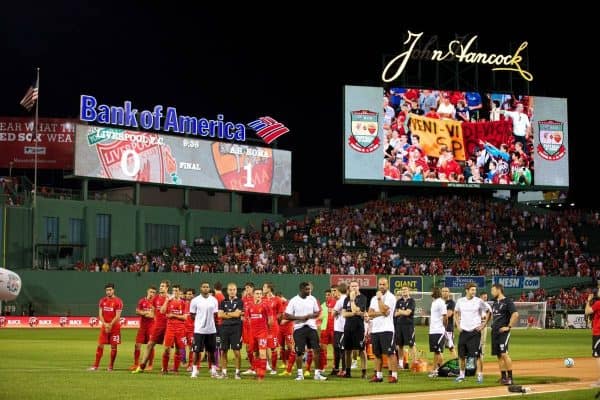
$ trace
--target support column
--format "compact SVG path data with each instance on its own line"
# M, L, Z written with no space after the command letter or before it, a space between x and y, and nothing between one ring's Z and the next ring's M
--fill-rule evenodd
M231 192L230 197L230 212L235 213L241 213L242 207L242 195L235 193L236 192Z
M83 179L82 182L82 189L81 187L82 193L82 199L83 201L87 201L89 196L87 195L89 195L88 191L89 179Z
M272 196L272 200L271 213L274 214L278 214L278 196Z
M141 191L141 187L140 183L135 183L134 192L134 205L139 206L140 204Z

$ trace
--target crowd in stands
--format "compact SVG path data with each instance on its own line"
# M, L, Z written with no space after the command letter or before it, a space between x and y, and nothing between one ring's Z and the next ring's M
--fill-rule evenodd
M288 220L282 223L265 220L259 229L236 228L219 240L215 236L206 242L199 238L192 246L183 241L167 249L96 261L89 265L77 264L76 269L93 271L166 272L220 272L266 274L365 274L555 276L600 277L599 256L590 253L588 232L598 228L600 221L599 214L574 210L538 212L509 203L486 199L442 196L444 197L410 199L396 202L372 201L358 207L347 207L321 212L314 216Z

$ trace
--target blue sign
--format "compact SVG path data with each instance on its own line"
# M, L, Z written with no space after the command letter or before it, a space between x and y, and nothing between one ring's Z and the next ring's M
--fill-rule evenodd
M130 101L125 101L123 106L115 106L99 104L95 97L88 95L80 95L80 120L93 123L126 127L149 129L171 133L187 134L211 138L216 138L244 142L246 138L246 128L244 124L225 121L223 114L218 114L216 119L199 118L191 116L179 115L175 107L166 107L166 109L161 105L155 105L152 111L135 109Z
M394 276L390 276L389 279L390 289L394 294L400 291L403 286L407 286L411 292L423 292L423 277L419 276L400 276L396 275Z
M540 277L534 277L526 276L528 277L520 276L493 276L493 283L496 284L498 283L503 285L504 288L525 289L536 289L540 288Z
M472 282L476 284L478 288L485 288L485 276L445 276L445 286L449 288L459 288L464 289L467 284Z

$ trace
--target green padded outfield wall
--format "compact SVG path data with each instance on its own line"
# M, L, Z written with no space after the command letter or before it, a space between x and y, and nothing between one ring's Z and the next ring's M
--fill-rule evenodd
M323 293L330 285L330 275L321 275L221 274L208 274L198 273L192 274L172 273L98 273L67 271L42 271L18 270L24 284L20 296L12 303L16 304L18 313L27 309L28 303L32 303L37 315L97 315L97 302L104 294L103 286L107 282L115 282L117 295L123 299L125 308L124 315L134 315L137 302L144 294L149 285L158 286L162 279L167 279L174 283L178 283L185 288L192 287L197 291L201 282L205 280L211 284L219 280L224 286L229 282L235 282L240 288L247 281L262 285L266 280L274 283L276 291L281 291L288 299L298 293L298 284L303 281L311 281L315 286L315 294L321 302L324 298ZM541 278L542 286L548 291L554 293L561 288L570 289L573 285L587 283L581 278L551 278ZM423 290L429 292L434 282L434 277L423 277ZM519 297L521 290L516 288L508 295ZM491 279L485 279L488 293L491 285ZM435 281L439 283L444 279L436 276Z

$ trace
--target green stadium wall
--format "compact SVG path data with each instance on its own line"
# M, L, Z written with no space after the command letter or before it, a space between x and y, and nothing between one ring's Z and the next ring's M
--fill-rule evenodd
M193 274L173 273L97 273L70 271L41 271L19 270L23 285L22 290L17 300L11 303L17 305L17 314L26 309L31 302L37 315L97 315L97 302L104 294L104 283L115 282L117 295L122 298L125 307L124 315L134 315L137 302L145 293L150 284L158 287L161 280L167 279L186 288L195 288L197 292L201 282L206 281L212 285L219 280L224 285L233 281L240 289L248 280L260 286L268 280L275 284L275 291L281 291L285 297L290 298L297 294L299 282L309 281L314 284L316 297L322 302L324 292L330 285L330 275L294 275L212 274L197 273ZM570 288L575 285L592 284L581 278L542 277L541 284L549 293L554 293L561 288ZM430 291L432 286L443 281L443 277L423 277L423 291ZM521 288L506 291L511 296L520 296ZM486 279L486 289L489 293L492 279Z
M85 246L83 253L83 259L86 263L97 257L126 254L153 249L146 249L145 223L155 224L177 225L179 229L179 239L186 239L189 243L198 236L208 239L207 235L212 231L221 231L235 227L253 226L259 229L264 219L281 220L281 216L272 214L255 213L222 212L206 210L195 210L167 207L139 206L116 202L93 200L82 201L53 199L38 197L35 213L36 219L36 243L39 245L48 244L45 236L44 217L58 217L58 244L72 244L70 237L70 219L82 219L84 223L84 237L82 241ZM0 266L11 269L32 268L32 209L21 207L6 207L1 210L2 243L0 247ZM96 255L96 217L99 213L111 215L110 248L112 254Z

